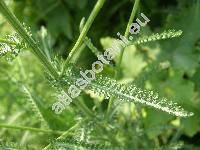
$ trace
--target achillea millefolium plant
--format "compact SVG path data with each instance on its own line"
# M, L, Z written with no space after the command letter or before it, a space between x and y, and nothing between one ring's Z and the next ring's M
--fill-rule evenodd
M137 0L129 2L125 0L120 2L111 7L106 0L98 0L94 6L87 1L70 2L66 0L60 1L48 1L40 2L36 1L12 2L0 0L1 23L0 28L2 34L0 40L0 86L1 108L0 129L0 149L115 149L126 150L133 149L192 149L198 146L198 141L191 143L186 140L199 132L199 123L198 118L200 113L198 109L199 101L199 65L200 59L199 55L200 43L199 28L200 6L198 1L187 2L179 1L174 8L169 7L165 12L156 8L157 1L148 2ZM80 95L68 102L67 90L80 78L80 72L90 68L92 62L118 39L117 35L119 31L124 32L124 37L128 38L131 25L142 10L151 11L145 7L151 7L155 12L146 14L151 20L147 26L141 28L140 34L133 36L132 42L120 49L120 53L109 63L103 66L103 71L96 75L95 79L80 90ZM166 21L161 31L152 31L156 24L163 23L159 20L164 16L154 17L157 10L167 14ZM53 105L56 101L66 107L59 115L54 113ZM105 30L105 34L114 27L113 31L116 36L110 37L104 37L104 26L109 22L110 28ZM68 46L68 52L57 51L53 49L62 49L64 42L73 43L72 48ZM120 9L119 18L112 23L112 15ZM122 8L126 4L131 5L129 18L126 21L128 9ZM73 41L73 23L78 37L76 41ZM100 22L101 17L104 22L98 26L95 21ZM38 30L34 24L36 21L40 29ZM27 20L23 19L23 15L28 15ZM190 22L189 27L186 23L187 18ZM92 9L90 14L86 6ZM79 12L79 17L72 12ZM173 12L178 8L181 12ZM28 25L21 20L34 25ZM62 15L68 22L63 21ZM102 17L101 12L107 14ZM176 16L171 15L171 10ZM88 16L86 20L84 15Z

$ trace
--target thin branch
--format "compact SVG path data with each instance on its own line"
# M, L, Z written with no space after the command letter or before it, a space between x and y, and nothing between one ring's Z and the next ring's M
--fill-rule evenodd
M3 0L0 0L0 10L2 14L12 26L16 31L25 41L30 47L32 50L32 51L45 67L49 72L52 76L52 77L56 79L59 78L59 75L51 63L41 50L36 42L33 38L29 36L23 26L20 22L15 16L8 8ZM89 28L94 20L94 19L98 13L103 4L105 0L98 0L98 1L91 15L86 23L86 25L84 26L81 38L82 39L84 38ZM82 109L83 111L85 110L83 109ZM86 105L85 107L87 107ZM87 114L86 112L85 114Z
M131 25L133 21L137 10L139 5L140 0L135 0L135 2L130 16L129 21L126 28L124 35L126 38L127 38L129 34L129 30L130 26ZM119 73L121 64L124 51L124 50L123 48L120 54L119 61L117 66L116 79Z
M0 10L2 14L10 24L18 33L25 41L31 48L33 53L36 55L41 62L48 70L53 76L57 78L59 76L55 69L52 65L48 60L48 58L47 58L39 47L36 41L31 37L29 35L26 31L23 26L20 22L15 16L8 8L3 0L0 0Z
M100 10L103 6L105 2L105 0L98 0L89 17L81 32L81 33L78 38L78 39L75 44L71 51L70 52L68 57L64 63L63 70L62 72L64 72L66 65L69 63L76 52L81 45L91 26L94 20L98 14Z
M127 37L128 37L129 33L129 30L130 26L134 19L137 9L139 5L140 0L135 0L135 1L130 17L125 31L124 36ZM122 49L122 50L119 57L119 61L117 65L117 70L115 74L115 78L116 80L119 74L120 70L120 68L121 64L124 51L124 49ZM108 107L107 110L107 115L109 114L110 110L112 107L113 101L113 97L111 97L109 101Z

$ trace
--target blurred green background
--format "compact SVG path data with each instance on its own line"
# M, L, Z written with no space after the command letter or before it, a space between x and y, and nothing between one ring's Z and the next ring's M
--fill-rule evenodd
M130 149L134 149L130 139L134 138L139 144L146 143L152 146L166 144L170 142L183 141L185 145L184 149L200 149L200 44L200 0L141 0L138 12L142 12L151 20L146 27L142 28L140 35L148 35L170 29L183 30L182 36L168 40L160 41L138 46L134 46L126 48L121 66L120 79L121 82L132 82L140 78L144 73L144 69L151 62L166 62L170 65L161 71L155 71L138 82L138 86L145 88L154 90L166 97L177 102L187 110L193 112L194 116L187 118L178 118L150 108L142 108L141 126L145 133L144 140L137 138L137 132L130 133L127 126L129 126L128 121L135 120L132 110L128 111L126 104L119 110L118 119L116 127L123 126L123 131L119 132L117 138L127 144ZM35 116L27 101L27 98L21 90L21 84L26 83L31 92L32 96L40 107L45 119L49 124L51 129L62 130L66 130L74 124L79 116L79 111L72 106L68 109L59 117L54 114L51 110L51 106L57 99L53 96L54 90L44 78L43 70L41 65L35 57L28 51L24 49L14 61L8 62L2 58L0 60L0 123L25 126L40 127L40 120ZM61 59L65 59L76 40L79 34L79 26L80 22L83 17L87 18L96 2L96 0L6 0L9 7L21 22L25 22L27 26L30 26L32 33L36 36L48 33L43 46L47 46L50 51ZM88 36L97 47L101 51L110 45L116 36L116 32L124 33L134 1L132 0L107 0L88 33ZM49 140L57 137L56 135L37 133L33 133L28 131L0 128L0 141L5 142L10 141L23 144L35 149L40 149L48 144ZM86 47L81 54L77 66L84 68L90 68L92 62L96 60L95 55ZM6 34L12 33L13 29L5 20L1 15L0 17L0 37L4 38ZM93 108L94 104L91 98L88 94L82 94L82 96L89 107ZM114 77L114 70L112 67L106 66L103 73L107 76ZM108 100L102 103L102 109L106 108ZM116 65L114 60L113 65Z

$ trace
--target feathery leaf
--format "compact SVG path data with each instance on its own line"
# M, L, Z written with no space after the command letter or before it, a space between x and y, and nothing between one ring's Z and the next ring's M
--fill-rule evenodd
M83 149L92 150L96 149L94 150L103 150L103 149L107 150L112 148L108 145L102 144L98 144L90 143L82 141L78 141L74 139L70 139L68 138L66 139L62 139L61 141L61 139L53 141L52 140L51 146L55 149L64 148L68 149L66 148L70 149L69 148L77 147L78 149L82 148Z
M129 85L121 84L117 83L117 81L113 79L99 75L90 83L88 83L87 88L86 86L85 90L90 90L99 95L104 95L106 99L112 96L113 97L122 101L131 102L135 102L147 105L163 111L176 116L185 117L193 115L194 114L186 111L182 108L178 104L161 97L158 96L158 93L155 93L152 91L143 90L139 88L134 85ZM73 85L75 85L76 81L76 80L80 78L79 72L72 66L67 69L67 70L61 80L59 81L54 80L54 84L50 81L54 86L59 87L59 85L64 86L62 87Z
M5 150L10 150L8 149L17 150L27 150L28 148L28 146L24 146L18 143L10 142L6 142L0 141L0 149Z
M177 30L170 30L166 31L163 31L165 32L153 34L148 36L144 36L139 38L135 41L130 43L129 45L136 45L143 44L149 42L160 40L166 39L170 39L175 37L179 37L182 33L182 32L181 30L175 31Z
M158 150L178 150L182 148L184 144L183 142L174 142L176 143L171 143L167 145L161 146L163 147L158 148Z
M32 110L36 115L39 119L44 127L49 128L48 124L44 118L39 108L38 107L37 103L36 103L34 98L31 93L26 86L22 85L22 88L25 95L27 96L29 104L30 104Z
M5 39L1 39L0 42L0 57L6 55L6 59L9 61L13 60L16 56L17 57L21 50L22 49L26 47L26 45L23 41L19 36L17 33L13 33L15 34L7 35Z

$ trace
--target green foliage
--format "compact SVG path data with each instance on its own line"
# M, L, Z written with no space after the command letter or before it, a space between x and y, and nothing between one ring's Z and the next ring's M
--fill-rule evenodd
M0 144L0 148L3 149L15 149L19 150L17 149L26 150L27 148L28 147L23 147L22 145L14 143L9 142L5 143L4 144L1 140Z
M45 120L41 112L38 107L37 103L33 95L26 86L22 85L22 89L27 98L27 100L30 105L30 107L35 114L41 122L44 127L48 128L48 124Z
M139 38L135 41L132 43L131 44L137 45L145 43L159 40L164 39L172 38L180 36L182 33L182 31L181 30L177 31L173 30L167 30L169 31L164 31L164 32L159 34L159 33L148 36L146 36Z
M0 104L0 149L79 149L136 149L199 149L199 134L200 124L199 120L200 114L199 108L200 102L200 43L199 21L200 15L200 3L196 0L159 1L155 0L149 1L131 1L125 0L119 1L115 0L111 1L100 0L96 1L78 0L69 1L65 0L58 1L54 0L46 0L42 1L36 0L6 1L0 0L0 34ZM97 60L96 56L112 45L117 39L116 32L125 32L125 36L128 37L128 27L141 11L151 20L146 27L142 27L139 36L134 36L133 41L114 58L109 65L105 65L102 74L96 74L96 77L66 109L58 116L52 110L52 104L63 99L70 85L73 85L80 76L80 70L91 69L91 63ZM131 10L133 6L131 15L128 21Z
M77 149L86 149L91 150L95 149L96 150L111 149L110 147L105 145L101 145L89 143L78 141L77 141L73 139L65 139L61 140L57 140L52 142L51 144L53 149L57 149L61 148L70 149L76 148Z
M95 80L87 85L86 90L90 90L94 92L95 94L102 95L107 99L111 97L111 96L119 100L124 101L141 103L161 110L174 115L184 117L191 116L192 114L185 111L179 106L175 103L169 101L165 98L159 98L158 93L153 93L155 92L151 91L142 90L134 85L129 85L121 84L117 83L117 81L106 77L100 76L99 76L95 78ZM67 67L69 68L63 76L61 80L62 81L53 81L56 82L51 84L57 84L57 86L62 85L64 86L67 85L69 86L75 84L76 80L80 78L78 72L72 67ZM51 79L50 82L52 81Z
M17 33L13 33L15 34L8 35L7 34L6 39L0 39L1 44L0 47L0 57L6 55L6 60L10 61L14 59L17 55L18 57L19 52L26 47L26 45L22 39L21 39Z

